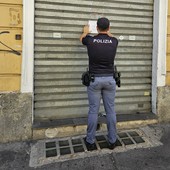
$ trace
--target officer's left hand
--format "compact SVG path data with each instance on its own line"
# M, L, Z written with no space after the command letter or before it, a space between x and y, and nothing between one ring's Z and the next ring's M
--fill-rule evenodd
M90 25L85 25L83 29L83 32L81 36L80 35L80 40L82 43L82 40L86 35L90 33L89 26Z
M83 33L88 34L90 33L89 26L90 25L85 25L83 29Z

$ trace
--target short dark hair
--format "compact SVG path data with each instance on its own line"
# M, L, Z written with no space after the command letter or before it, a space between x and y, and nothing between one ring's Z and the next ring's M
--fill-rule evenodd
M103 31L108 29L110 25L110 22L107 18L103 17L101 19L100 17L97 21L97 26L99 29L99 30Z

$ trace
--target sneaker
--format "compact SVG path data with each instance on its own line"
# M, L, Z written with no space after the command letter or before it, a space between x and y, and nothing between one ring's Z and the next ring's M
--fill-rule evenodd
M84 139L85 143L88 151L92 151L97 149L95 143L91 144L85 140L87 139L85 137Z
M112 150L117 146L117 140L113 143L108 142L108 148Z

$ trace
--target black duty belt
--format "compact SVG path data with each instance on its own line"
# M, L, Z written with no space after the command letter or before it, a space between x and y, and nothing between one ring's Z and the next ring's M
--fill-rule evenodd
M110 74L91 74L95 76L93 77L109 77L115 75L112 73L108 73Z

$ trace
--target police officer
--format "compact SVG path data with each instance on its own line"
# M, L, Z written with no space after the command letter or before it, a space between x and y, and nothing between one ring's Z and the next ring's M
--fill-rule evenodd
M116 142L117 138L116 123L116 117L114 99L115 101L116 84L115 80L113 76L114 72L114 61L118 44L118 40L109 33L110 23L108 19L104 17L97 19L97 28L98 34L95 36L89 36L89 26L84 26L83 33L80 38L80 40L83 44L87 46L87 48L89 59L89 71L94 77L94 81L90 82L90 84L87 88L88 97L89 103L88 124L87 129L87 135L85 139L86 145L88 150L94 150L96 146L95 145L95 136L98 120L98 115L100 104L101 97L102 97L104 106L106 112L106 116L108 133L108 141L110 149L114 149Z

